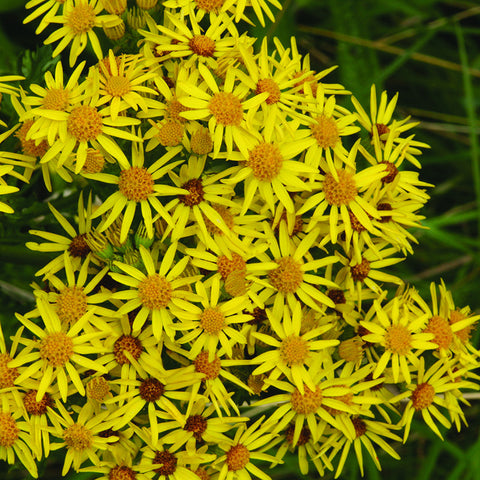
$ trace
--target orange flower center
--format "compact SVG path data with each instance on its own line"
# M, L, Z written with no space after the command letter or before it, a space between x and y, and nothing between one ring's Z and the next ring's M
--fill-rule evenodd
M425 327L425 332L432 333L434 334L433 342L438 344L438 347L442 349L448 349L453 341L453 333L448 320L442 317L438 316L433 316L429 321L426 328Z
M226 455L226 461L229 471L237 471L243 469L248 463L250 459L250 453L247 447L242 444L232 446Z
M8 448L12 446L18 438L20 430L11 414L7 412L0 412L0 447Z
M201 127L193 133L190 141L190 145L192 152L198 155L205 155L209 153L213 150L213 143L212 138L208 129L204 127Z
M64 431L63 438L68 448L78 451L83 451L90 448L93 443L93 436L92 432L83 425L75 423L70 426Z
M118 465L113 467L108 474L108 480L136 480L136 474L130 467L123 465Z
M207 12L217 12L223 5L225 0L194 0L198 8L201 9L205 10Z
M207 57L212 57L215 52L215 42L210 38L204 35L195 35L189 42L189 46L192 52L200 56Z
M69 104L69 92L62 88L54 88L48 90L43 100L43 108L53 110L61 111L65 111Z
M269 105L276 103L280 100L281 91L277 83L273 79L268 78L264 79L260 79L257 84L256 91L257 94L260 94L268 91L269 95L265 101Z
M224 280L234 271L246 272L246 263L244 259L240 255L236 253L232 253L230 258L224 255L218 257L217 262L218 270L223 280Z
M232 213L228 209L228 208L222 205L212 205L212 207L221 217L229 229L233 229L234 225L234 218ZM212 234L223 235L223 231L209 219L204 215L204 219L207 230Z
M175 146L179 145L182 141L184 132L184 128L181 123L173 120L167 120L166 122L157 125L158 132L157 132L156 136L159 142L163 146Z
M88 398L101 402L107 396L110 391L110 388L108 382L104 377L100 376L101 377L94 377L87 383L86 388L86 394Z
M74 286L74 287L65 287L58 296L56 301L57 309L57 313L61 321L68 325L72 325L81 317L86 313L88 305L87 302L87 296L84 292L83 287Z
M243 108L240 99L230 92L219 92L214 94L209 103L209 110L219 124L226 126L239 126L243 118Z
M131 362L124 352L128 352L136 361L139 358L143 350L141 341L137 338L130 335L122 335L116 340L114 344L113 351L115 358L116 362L121 365L126 364Z
M103 125L102 117L96 108L88 105L82 105L73 109L68 118L67 125L68 132L79 141L90 141L96 139L101 134Z
M295 389L291 396L291 402L293 410L300 414L306 414L314 413L321 405L323 400L323 396L320 387L316 386L315 391L310 390L308 386L304 386L304 394L300 393L299 389Z
M216 356L212 362L207 361L209 356L208 352L202 352L198 354L194 362L195 367L195 371L205 374L206 379L212 379L217 378L220 372L221 368L221 363L220 359Z
M340 141L340 137L337 125L335 121L332 117L328 117L323 114L316 117L316 123L312 124L310 127L312 135L315 139L320 147L325 148L334 148L339 141Z
M171 285L164 277L157 274L149 276L141 282L138 288L140 300L147 309L152 310L165 308L169 303L172 297L173 290Z
M82 168L83 172L90 174L99 173L102 171L105 163L104 155L98 150L92 148L88 148L84 165Z
M453 333L459 338L461 342L466 343L470 340L471 334L474 327L473 325L469 325L464 328ZM451 325L453 325L458 322L467 318L464 314L457 310L450 312L449 320Z
M247 163L255 177L262 181L272 181L280 173L282 166L283 158L277 145L270 143L261 143L249 151L249 158Z
M301 264L288 255L279 259L275 260L278 265L276 269L272 270L269 274L270 283L279 291L284 294L293 293L299 288L303 280L303 273L301 269Z
M304 364L309 354L309 346L307 341L300 337L295 335L291 335L282 340L280 351L280 355L286 364L289 366L297 364Z
M235 270L230 273L225 280L224 288L227 293L233 297L236 297L244 295L247 293L248 287L245 276L245 271Z
M71 30L74 35L78 35L89 32L95 25L95 21L96 17L93 6L86 3L75 6L67 15L66 20L66 24Z
M385 348L388 349L394 353L401 355L407 355L411 350L411 332L405 326L401 325L393 325L388 327L385 334Z
M343 169L337 170L338 182L330 172L326 174L323 185L323 189L326 200L330 205L337 205L335 206L347 205L357 197L357 190L353 174Z
M48 143L44 140L37 144L35 140L31 139L27 139L27 134L34 122L34 120L26 120L22 125L16 132L15 135L20 140L22 148L23 153L27 155L38 157L42 157L48 149Z
M203 201L204 197L204 192L202 182L200 179L191 179L182 185L181 188L188 190L189 193L185 195L179 195L179 200L185 205L191 207L199 204Z
M411 398L414 409L418 411L429 407L432 403L435 397L435 390L429 383L423 383L418 385L412 393L412 397Z
M173 98L168 101L165 111L165 119L171 120L182 123L185 123L187 120L179 114L190 109L182 104L175 98Z
M62 332L54 332L43 338L40 345L40 357L53 367L63 367L73 354L73 341L69 336Z
M7 365L12 359L10 355L6 353L0 353L0 389L12 387L14 386L15 379L19 376L18 370L15 368L9 368Z
M208 333L212 335L218 335L222 330L225 325L225 317L218 307L209 307L204 310L201 315L200 320L200 324L203 329Z
M53 406L53 400L49 394L45 393L40 401L36 401L37 390L29 390L25 395L23 399L23 403L26 410L29 414L37 416L45 414L47 412L48 408Z
M143 167L133 167L129 169L121 171L119 181L119 191L129 200L139 202L147 199L149 195L154 192L154 181L151 174Z

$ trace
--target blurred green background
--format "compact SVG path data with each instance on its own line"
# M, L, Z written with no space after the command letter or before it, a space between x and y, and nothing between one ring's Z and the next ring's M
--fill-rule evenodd
M424 223L429 229L415 232L420 243L414 248L415 254L395 267L395 273L414 285L427 296L429 284L442 278L453 292L456 304L478 310L480 306L480 159L478 140L480 126L477 117L480 94L480 8L479 2L446 0L286 0L275 24L251 29L257 37L278 36L286 46L294 34L301 52L310 54L312 67L318 71L335 64L340 67L327 77L327 82L340 82L368 108L370 85L375 82L378 92L385 89L391 97L399 91L397 114L400 119L408 115L421 123L416 129L416 139L432 145L420 159L423 165L420 178L437 186L430 191L431 199L422 213L428 218ZM366 477L370 480L383 478L429 480L480 479L480 426L478 400L474 399L466 415L471 427L458 434L452 429L441 443L426 427L419 424L407 445L398 445L398 451L402 458L399 462L379 453L383 471L379 473L369 461L366 465ZM27 226L18 224L20 218L0 219L0 288L1 322L8 327L14 322L13 311L24 312L30 309L31 294L28 286L44 257L22 250L22 244L29 239ZM34 56L46 35L35 37L34 30L38 22L23 26L24 0L0 0L0 75L19 73ZM298 474L294 457L272 476L276 479L304 478ZM360 477L354 460L349 462L340 478L352 480ZM0 462L0 479L23 478L23 471L13 471L5 477ZM92 477L71 473L69 479L84 480ZM56 478L47 467L45 478ZM31 192L32 198L36 198L39 192Z

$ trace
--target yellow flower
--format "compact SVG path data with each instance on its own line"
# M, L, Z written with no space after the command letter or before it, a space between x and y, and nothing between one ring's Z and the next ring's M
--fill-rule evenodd
M266 309L272 334L268 335L254 331L252 335L261 342L269 347L267 351L255 356L251 363L260 365L251 373L257 375L271 371L269 379L277 379L283 374L303 395L305 386L313 391L315 387L314 379L310 375L307 367L313 364L323 363L323 354L330 355L325 349L338 345L339 340L327 340L320 337L334 326L331 322L312 329L301 335L302 307L300 302L294 300L292 309L285 305L281 316L273 315L270 309Z
M113 294L113 298L127 300L125 304L119 308L117 314L122 315L128 313L135 309L140 308L135 317L132 327L133 334L137 335L146 321L150 316L155 338L160 341L164 331L170 339L174 338L173 320L178 311L195 311L191 301L196 301L197 296L184 287L196 281L198 277L181 276L189 261L189 257L184 256L177 262L175 258L177 251L177 243L171 243L160 262L158 258L158 250L153 254L144 247L140 246L140 254L147 274L134 267L127 264L115 261L114 265L127 274L111 273L113 280L132 288L125 290L119 290Z
M389 364L391 364L394 382L397 383L401 380L411 383L411 367L419 368L419 356L423 351L435 349L436 345L433 341L434 337L433 333L424 333L423 330L427 321L427 315L414 315L409 309L408 304L402 297L396 296L386 305L382 307L381 302L383 295L380 300L374 300L373 304L366 316L366 320L360 321L360 325L370 333L361 336L363 341L382 346L385 350L376 361L376 365L372 375L374 379L379 377Z
M60 41L52 53L52 57L56 56L60 53L70 44L69 64L71 68L74 66L78 57L84 50L89 42L98 59L103 58L101 46L94 29L104 26L113 26L121 22L117 15L102 15L103 8L103 4L97 0L65 0L63 7L63 14L49 18L49 23L54 23L62 25L59 29L49 35L44 43L49 44Z
M17 319L40 340L21 339L26 346L8 366L16 368L25 364L29 364L16 379L15 383L21 386L24 381L32 377L40 379L35 400L40 401L48 388L56 382L64 402L70 394L77 392L84 396L85 389L79 374L90 369L102 373L107 373L106 369L97 361L84 355L96 355L102 352L97 342L92 342L109 333L102 331L95 331L78 335L95 311L91 310L69 328L65 328L53 307L44 299L37 297L37 307L43 323L44 327L39 326L24 316L17 314Z
M242 313L245 307L245 297L236 297L224 302L220 302L220 280L217 275L209 283L203 282L197 282L194 286L202 307L191 305L190 310L180 311L176 314L181 322L174 323L173 329L186 333L180 338L176 340L179 344L191 343L189 354L192 359L201 351L206 350L210 353L209 361L213 361L219 343L229 357L233 356L232 347L237 344L246 344L246 337L234 327L251 319L251 315Z
M42 16L39 24L35 32L36 34L40 34L52 21L60 8L61 8L63 12L63 7L65 0L29 0L24 7L27 9L34 9L23 21L23 23L27 23L37 18Z
M256 106L263 102L269 96L268 92L258 94L246 100L245 99L249 92L248 88L240 82L236 85L236 69L228 69L225 80L220 87L210 70L203 64L198 65L198 71L203 82L198 85L196 79L180 83L180 87L189 94L178 98L180 102L190 109L181 113L184 118L191 120L208 120L208 126L214 142L213 156L216 157L224 144L228 153L233 152L234 146L245 149L245 139L253 134L249 130L249 112L254 112Z
M7 195L19 191L19 187L9 186L3 177L13 172L14 166L12 165L0 165L0 195ZM13 208L6 203L0 201L0 212L7 213L12 213L14 212Z
M115 158L121 168L120 175L104 173L83 174L87 178L119 186L118 190L110 195L95 211L92 218L96 218L109 212L99 226L99 232L104 231L125 212L121 220L120 241L124 242L127 237L138 207L140 208L144 224L149 238L153 238L153 230L152 207L170 225L172 221L164 205L159 201L158 196L165 196L185 193L184 189L156 182L183 161L181 160L170 162L180 151L182 147L174 148L167 152L150 166L146 167L144 155L143 145L133 143L131 159L129 161L121 149L119 154L115 154Z

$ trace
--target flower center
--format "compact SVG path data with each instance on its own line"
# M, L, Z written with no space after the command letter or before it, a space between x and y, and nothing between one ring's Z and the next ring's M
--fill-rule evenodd
M113 467L108 474L108 480L136 480L136 474L130 467L123 465L118 465Z
M172 297L173 290L171 285L164 277L157 274L149 276L141 282L138 288L140 300L141 300L143 305L150 310L161 309L166 307L169 303Z
M412 404L414 409L418 411L429 407L432 403L435 397L435 390L429 383L423 383L418 385L412 393Z
M194 362L195 367L195 371L205 374L206 379L213 379L217 378L220 372L221 368L221 363L220 359L216 356L212 362L207 361L209 356L208 352L202 352L198 354Z
M339 289L332 289L327 291L327 295L336 305L341 304L345 304L346 302L344 291Z
M363 357L363 341L359 336L355 336L355 337L345 340L340 343L338 347L338 351L340 358L348 362L360 362Z
M158 400L163 395L165 390L165 386L159 380L155 378L149 378L142 381L139 387L140 397L147 402L153 402Z
M173 120L168 120L162 124L156 126L158 130L156 136L159 142L163 146L175 146L179 145L182 141L184 132L184 128L181 123Z
M165 119L172 120L177 122L184 123L188 120L179 114L190 109L182 104L175 98L173 98L168 101L165 111Z
M429 333L433 333L434 337L433 342L438 344L438 348L445 349L449 348L453 340L453 333L448 320L442 317L438 316L433 316L429 321L424 331Z
M269 274L270 283L279 291L284 294L293 293L299 288L303 280L303 273L301 269L301 264L289 256L286 256L274 261L279 265L276 269L272 270Z
M184 426L184 430L192 432L197 441L202 441L202 436L207 428L207 420L201 415L194 415L188 417Z
M243 118L243 108L240 99L230 92L217 92L212 98L209 103L209 110L219 124L226 126L239 126Z
M366 423L361 419L358 417L354 417L351 419L355 430L356 436L357 438L360 437L366 433L367 429Z
M382 164L386 166L386 169L385 176L380 180L384 183L388 183L386 184L392 183L395 179L398 173L398 170L394 163L392 163L387 161L383 161L379 163Z
M246 294L248 289L248 285L246 281L245 275L246 271L236 270L230 273L225 280L224 286L227 293L233 297L238 297Z
M128 352L136 361L139 358L143 350L141 341L137 338L130 335L122 335L115 341L113 349L114 356L117 363L121 365L125 364L130 363L129 358L125 355L124 351Z
M310 126L311 131L312 135L315 139L320 147L325 148L334 148L336 144L340 141L340 137L336 122L332 117L328 117L322 114L316 118L316 123Z
M208 333L212 335L218 335L222 330L225 325L225 318L223 314L218 307L209 307L204 310L201 315L200 320L200 324L203 329Z
M9 368L7 365L12 359L10 355L6 353L0 353L0 389L6 388L13 387L15 379L19 376L18 370L15 368Z
M108 382L104 377L100 376L101 377L94 377L87 383L86 388L86 394L88 398L101 402L107 396L110 391L110 388Z
M12 446L18 438L20 430L11 414L7 412L0 412L0 447L8 448Z
M86 33L91 30L94 26L96 17L93 6L86 4L80 4L73 8L67 15L66 22L66 26L70 27L71 30L74 35L79 35L83 33Z
M105 163L104 155L98 150L92 148L88 148L87 150L85 162L82 168L83 172L90 174L99 173L102 171Z
M85 258L91 250L86 241L86 234L79 234L72 238L68 249L72 256L77 257Z
M198 467L194 472L200 479L201 480L210 480L210 476L207 471L204 467Z
M61 111L65 111L69 104L69 95L68 91L62 88L54 88L48 90L43 100L43 107L46 109Z
M177 465L177 459L174 454L167 451L157 451L153 460L153 464L162 464L162 466L156 469L155 468L155 472L162 476L166 476L168 479L168 475L172 475L176 471Z
M75 423L64 431L63 437L67 447L77 451L83 451L90 448L93 443L93 437L92 432L83 425Z
M259 325L266 321L267 321L268 316L267 318L266 310L259 307L254 307L253 311L251 313L253 317L251 320L249 320L248 324L255 325Z
M308 386L304 386L304 394L301 394L299 390L295 389L291 396L291 400L292 408L299 414L308 414L313 413L321 406L323 398L322 392L319 386L316 386L315 391L310 390Z
M189 46L192 52L200 56L207 57L212 57L215 52L215 42L210 38L204 35L195 35L189 42Z
M461 342L466 343L470 340L471 335L474 325L469 325L464 328L460 330L455 331L454 334L459 338ZM455 310L450 312L449 320L451 325L453 325L458 322L465 319L466 317L464 314L457 310Z
M47 142L44 140L37 144L35 140L31 139L27 140L27 134L34 122L34 120L26 120L22 125L16 132L15 135L20 140L22 148L23 153L27 155L38 157L42 157L49 148Z
M90 141L96 139L102 131L103 122L102 117L95 107L87 105L82 105L73 109L68 118L67 125L68 132L79 141Z
M261 143L249 151L249 158L247 162L248 166L251 168L255 177L262 181L272 181L279 174L282 167L283 159L278 146L270 143Z
M62 332L53 332L42 339L40 346L40 357L53 367L63 367L70 358L73 353L73 341L69 336Z
M278 85L274 80L269 78L265 78L258 81L256 89L256 93L259 94L266 92L270 93L265 102L269 105L276 103L280 100L281 91Z
M38 416L46 413L48 408L53 406L53 400L51 396L47 393L45 393L40 401L36 401L37 390L29 390L25 395L23 399L23 403L26 410L30 415Z
M362 259L361 263L350 267L351 274L354 281L358 281L362 282L367 278L370 271L370 263L367 259L363 258Z
M179 200L185 205L191 207L199 204L203 201L204 197L204 192L202 182L200 179L191 179L180 187L189 191L189 193L185 195L179 195Z
M393 325L387 328L385 335L385 348L390 350L394 353L401 355L407 355L411 350L411 334L409 330L405 326L401 325Z
M201 9L205 10L207 12L213 12L211 11L217 12L223 5L225 0L194 0L198 8Z
M234 215L230 212L228 208L222 205L212 205L212 207L221 217L228 228L232 230L234 226ZM223 235L223 231L209 219L204 215L205 226L210 233L219 235Z
M105 89L109 95L116 97L121 97L125 95L131 91L131 85L129 80L125 76L115 75L114 76L110 76L107 80L105 85Z
M380 137L385 134L389 133L390 131L389 127L384 124L378 124L378 122L375 126Z
M295 445L293 443L294 434L295 430L295 424L290 424L287 429L285 433L286 438L287 442L294 446L299 446L304 445L310 440L311 436L311 432L307 425L304 425L301 430L299 438Z
M132 168L121 171L119 181L119 191L129 200L139 202L147 199L150 194L154 193L154 181L150 173L143 167L132 167Z
M376 207L378 211L392 211L393 209L390 203L379 203ZM388 215L382 215L380 221L382 223L386 223L392 220L392 216Z
M350 211L348 211L350 221L352 229L357 232L361 232L366 230L365 226L361 223L355 215Z
M87 296L84 292L83 287L73 286L75 287L66 287L58 296L56 301L57 307L57 313L61 321L68 325L74 324L87 310Z
M224 280L234 271L246 272L246 263L244 259L240 255L236 253L232 253L230 259L226 255L218 256L217 261L218 270L223 280Z
M226 461L229 471L237 471L243 469L248 463L250 459L250 453L248 449L242 444L232 446L226 455Z
M213 148L213 143L211 135L208 129L204 127L201 127L193 133L190 141L190 145L192 152L198 155L205 155L211 152Z
M283 339L280 349L280 354L285 363L289 366L296 364L304 364L309 354L309 346L307 341L300 337L295 335L291 335Z
M331 205L341 206L342 205L348 205L357 195L357 191L355 181L353 174L343 169L337 170L338 182L330 172L326 174L323 185L323 189L327 202Z

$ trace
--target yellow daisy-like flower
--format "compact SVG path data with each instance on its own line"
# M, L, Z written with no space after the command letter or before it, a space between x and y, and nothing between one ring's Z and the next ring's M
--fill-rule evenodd
M183 161L181 160L170 162L181 151L182 146L170 150L148 167L145 166L144 150L142 144L133 143L130 162L122 151L114 156L120 166L121 170L119 175L103 173L83 174L87 178L119 186L118 190L109 196L93 214L93 219L108 213L99 227L100 232L105 230L124 212L121 222L120 241L125 241L135 216L138 206L140 206L143 221L149 238L153 238L153 230L152 207L168 224L172 224L171 218L163 204L159 201L158 196L166 196L186 193L185 189L156 182Z
M45 73L45 87L35 84L30 85L30 89L36 96L26 96L22 101L25 105L29 105L31 109L27 110L23 116L22 120L34 120L27 134L27 139L40 140L46 139L49 145L53 145L57 137L66 138L67 134L67 122L66 118L59 119L52 118L53 112L67 112L80 102L85 90L85 83L78 83L79 78L85 66L85 62L81 62L69 76L66 85L64 79L64 69L60 60L56 65L54 75L48 69Z
M92 341L108 334L108 332L96 331L79 335L95 310L91 310L69 328L65 328L53 307L45 299L37 298L37 307L44 324L43 328L21 315L16 315L23 325L40 340L21 339L22 343L27 347L11 362L10 367L17 367L29 364L16 379L15 383L20 385L27 379L31 377L40 378L35 400L40 401L48 388L56 382L60 391L62 400L65 401L69 395L75 392L85 395L85 389L80 376L81 371L90 369L103 373L107 373L106 369L99 363L84 355L95 355L102 353L98 343ZM74 389L69 388L73 383Z
M148 95L155 95L156 91L143 84L155 76L155 73L145 71L145 67L140 64L141 57L138 55L125 55L115 56L112 50L109 50L108 57L99 62L99 71L94 73L99 75L99 92L100 98L97 107L109 103L111 117L115 120L121 112L129 108L133 108L136 112L139 106L144 112L151 108L156 106L157 102L149 98Z
M246 344L246 337L233 326L252 320L250 315L243 313L246 297L239 296L224 302L219 302L220 296L220 280L218 276L212 278L210 283L198 282L194 285L202 307L192 305L189 311L184 311L177 314L180 321L173 326L176 330L187 333L176 341L180 344L191 343L189 352L190 358L194 358L203 350L210 352L209 361L213 361L219 342L229 357L233 356L232 347L237 344Z
M405 442L409 436L412 420L416 412L421 412L423 419L430 429L443 440L443 437L435 421L435 420L448 429L451 424L450 422L437 407L443 407L444 410L453 405L447 403L443 394L456 389L478 387L470 382L461 379L462 372L458 371L456 375L452 375L448 373L452 368L449 361L444 359L440 359L426 370L425 365L424 358L420 357L417 374L414 382L410 381L406 387L406 391L396 396L391 399L392 403L407 399L408 402L403 412L401 422L401 426L405 427L403 441ZM454 411L453 414L459 414ZM460 408L457 404L456 408Z
M245 100L245 98L249 93L249 88L241 83L235 85L236 75L235 69L229 69L226 74L225 80L220 88L212 73L205 64L200 64L197 69L204 82L199 85L189 82L181 82L180 86L184 91L188 92L189 96L180 97L179 101L190 109L180 114L185 118L191 120L208 120L208 127L212 136L214 144L213 157L217 156L222 146L226 146L227 152L233 152L234 143L236 147L245 149L245 138L253 134L248 130L249 118L249 112L255 113L256 107L269 97L269 92L263 92Z
M379 377L390 363L394 382L398 383L401 379L411 384L411 366L418 368L419 362L419 354L426 350L436 349L437 345L434 341L434 335L423 331L428 318L426 314L417 316L413 315L408 306L400 297L396 296L390 303L382 307L381 300L374 300L373 305L366 316L366 320L360 321L360 325L370 333L362 336L362 340L383 347L384 351L378 359L373 374L374 379Z
M105 26L113 26L121 22L117 15L102 15L103 5L99 0L65 0L63 7L63 14L49 18L49 23L53 23L62 25L59 29L49 35L44 43L49 44L60 41L52 53L53 58L63 51L66 47L70 45L69 63L70 67L74 66L78 57L84 50L89 42L98 59L103 58L101 46L98 38L93 29Z
M105 411L95 413L91 404L87 402L76 414L76 421L60 401L56 401L55 405L57 410L51 417L54 424L54 434L64 441L56 447L66 447L66 452L61 476L65 476L72 466L75 471L78 471L82 464L88 460L95 464L99 464L100 460L97 454L98 450L106 450L111 442L116 440L111 437L105 437L100 434L112 426L108 418L110 411Z
M223 180L224 183L236 185L244 180L244 196L242 214L246 213L256 196L257 191L272 213L275 211L276 204L281 203L288 213L295 213L294 203L291 197L291 192L305 192L311 190L310 184L305 182L301 178L314 174L318 170L294 159L304 150L304 142L299 138L286 136L278 141L272 129L260 139L248 138L238 147L240 151L227 154L228 160L233 160L244 163L231 177Z
M222 443L218 445L225 453L217 458L213 463L213 467L219 470L218 480L232 480L241 479L250 480L253 478L264 480L271 480L271 477L255 464L257 460L270 462L274 465L282 462L281 460L271 455L262 452L263 448L270 442L273 436L265 425L263 416L254 423L247 427L244 423L237 428L234 438L227 443Z
M268 286L265 287L270 296L274 295L273 314L282 316L284 303L287 302L293 310L296 298L316 311L321 311L323 305L334 307L334 302L317 287L321 285L335 288L337 285L321 276L316 274L317 270L337 262L338 258L334 256L328 256L311 260L304 263L303 259L314 245L317 238L317 232L313 231L308 234L296 246L288 234L286 223L280 225L278 240L270 228L266 226L267 240L273 261L265 254L258 255L260 260L266 262L271 261L268 276ZM265 285L265 279L262 283Z
M315 391L315 381L311 377L307 368L310 365L323 363L322 351L339 344L338 340L321 339L322 335L333 327L332 322L312 329L301 335L302 317L302 304L296 300L292 310L285 304L282 316L274 315L269 308L267 314L272 334L268 335L258 332L253 332L252 335L261 342L271 348L265 352L255 356L252 360L252 364L260 364L251 374L256 375L271 371L269 379L277 379L283 373L303 395L305 387Z
M32 444L32 440L29 430L29 423L19 420L22 413L22 411L11 404L10 396L10 392L0 392L0 460L5 461L11 465L21 463L27 470L31 476L37 478L38 476L37 466L32 453L37 450L37 445Z
M184 18L173 15L167 11L166 16L166 22L171 28L157 23L156 28L161 34L140 30L141 34L145 36L145 41L156 54L159 62L172 58L182 58L184 62L183 67L187 67L200 62L205 62L209 68L215 69L217 65L216 58L230 51L235 46L238 34L234 37L224 32L229 26L223 16L217 16L205 31L198 23L195 17L188 17L190 22L185 22Z
M46 252L61 252L59 256L49 262L34 275L39 276L41 275L46 276L53 274L64 268L64 257L63 252L68 251L71 257L72 266L75 271L79 270L84 260L91 251L85 239L87 233L91 231L92 199L90 194L89 196L86 208L83 200L83 190L79 195L76 219L78 223L76 229L53 205L48 204L50 210L57 221L67 235L66 236L51 232L47 232L34 229L29 231L30 234L35 235L48 241L43 243L31 242L26 243L27 248L37 251Z
M122 315L140 307L132 326L133 335L138 334L149 316L151 317L154 335L157 340L161 339L164 331L172 340L174 337L173 318L177 316L177 310L191 311L193 307L189 301L197 301L197 296L184 287L196 282L198 277L181 276L189 261L189 257L185 256L178 261L175 260L177 249L177 243L172 243L168 248L162 259L158 262L158 251L154 255L144 247L140 246L140 254L147 274L140 270L127 264L115 261L113 264L128 275L114 273L110 274L114 280L132 288L128 290L119 290L113 294L113 298L128 300L125 304L118 309L118 314Z
M27 23L39 17L42 17L38 26L34 33L39 34L50 24L60 8L61 8L63 12L63 5L65 2L65 0L29 0L24 7L27 9L34 9L23 21L23 23Z
M351 222L349 211L353 213L358 221L369 230L373 229L369 216L375 218L380 217L374 206L363 198L362 193L379 183L385 172L385 165L375 165L359 171L354 167L359 144L358 140L348 153L348 157L344 160L337 156L333 157L333 168L320 176L319 186L313 185L314 189L319 187L320 191L308 197L297 212L299 216L315 207L307 231L311 230L319 221L326 222L325 218L328 218L331 242L336 244L339 222L343 223L347 236L351 237ZM326 158L332 158L327 151Z

